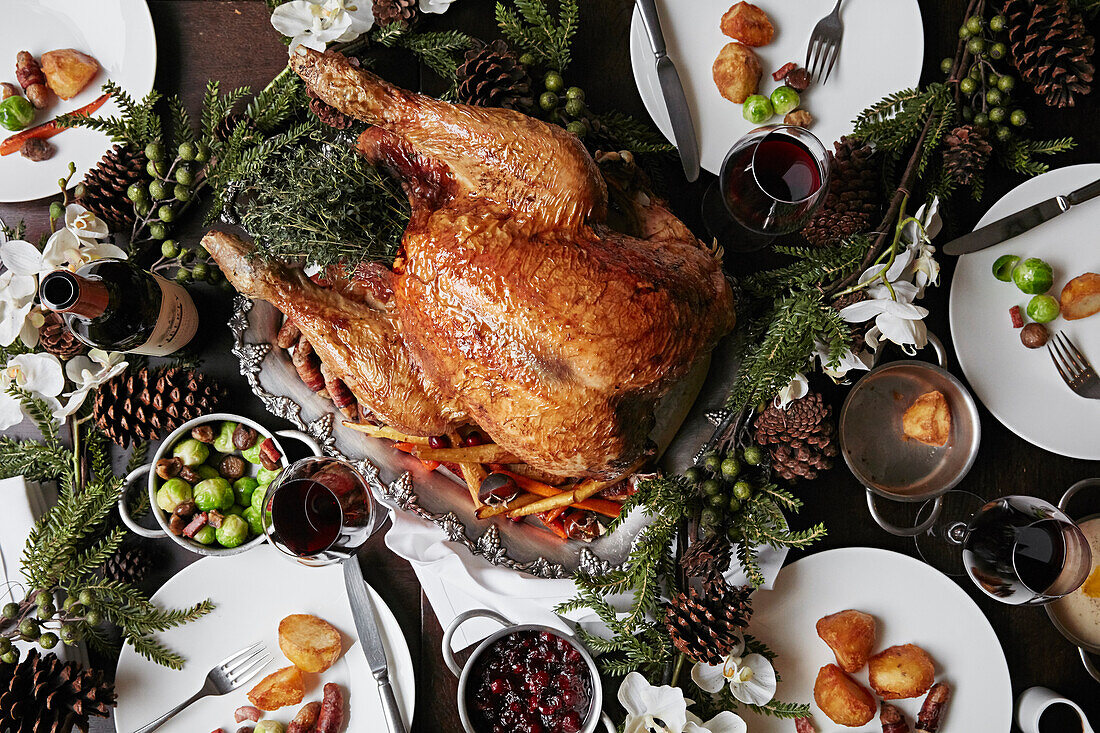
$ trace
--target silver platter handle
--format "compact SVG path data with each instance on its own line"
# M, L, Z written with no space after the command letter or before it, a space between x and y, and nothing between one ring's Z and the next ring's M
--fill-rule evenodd
M942 510L942 496L936 498L929 517L916 526L910 527L898 527L887 520L882 516L877 507L875 494L869 489L865 489L869 511L877 524L887 532L896 536L913 537L924 533L933 525L938 518Z
M125 488L117 504L120 517L125 525L132 531L140 536L151 539L158 539L167 537L167 532L160 528L152 529L143 527L131 516L128 505L129 487L135 481L146 476L152 469L152 464L147 464L136 469L125 477L124 484Z
M1084 489L1100 486L1100 478L1092 478L1090 479L1084 479L1072 485L1062 496L1058 504L1058 508L1069 515L1067 508L1071 499L1079 492Z
M304 432L297 430L283 430L274 432L276 436L295 439L305 444L310 450L313 456L319 457L325 455L321 445L311 436Z
M455 659L451 644L454 634L461 625L472 619L481 617L495 620L505 628L514 625L511 621L499 613L486 609L474 609L457 615L447 627L442 643L442 655L447 666L456 677L460 677L462 672L462 665Z

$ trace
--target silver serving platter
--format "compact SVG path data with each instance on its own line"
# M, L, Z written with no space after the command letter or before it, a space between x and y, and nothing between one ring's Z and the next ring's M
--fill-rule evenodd
M233 352L240 360L241 372L268 411L314 437L328 454L357 462L376 496L388 504L440 526L450 541L494 564L543 578L569 578L577 569L595 574L623 564L636 536L649 521L641 512L633 512L616 531L589 542L566 541L527 522L516 522L500 517L480 521L475 517L468 490L442 471L428 472L418 460L380 441L343 426L331 402L314 394L300 381L287 352L272 346L284 317L271 304L237 296L230 325L234 338ZM719 344L708 363L702 363L666 396L657 410L657 424L652 436L661 451L661 465L667 470L681 470L692 463L702 446L713 436L715 424L725 416L721 409L737 368L724 344Z

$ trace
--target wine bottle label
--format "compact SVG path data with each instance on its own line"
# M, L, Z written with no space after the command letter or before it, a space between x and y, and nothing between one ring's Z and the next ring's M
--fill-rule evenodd
M194 337L198 327L198 314L192 299L186 289L157 275L153 275L161 289L162 296L160 310L156 325L150 337L142 346L128 350L132 353L154 356L166 356L184 347Z

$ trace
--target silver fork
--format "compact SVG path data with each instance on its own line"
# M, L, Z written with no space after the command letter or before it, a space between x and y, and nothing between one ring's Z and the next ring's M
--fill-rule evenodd
M153 721L138 729L133 733L149 733L158 728L174 715L203 697L214 695L223 695L242 686L272 660L262 642L258 642L233 654L211 669L202 688L194 695Z
M812 79L820 79L819 83L825 84L839 55L843 32L843 26L840 16L840 8L843 0L838 0L832 12L818 22L812 32L807 51L805 67L810 73Z
M1050 341L1047 346L1053 362L1059 373L1067 385L1078 395L1091 399L1100 399L1100 378L1090 363L1069 338L1059 331Z

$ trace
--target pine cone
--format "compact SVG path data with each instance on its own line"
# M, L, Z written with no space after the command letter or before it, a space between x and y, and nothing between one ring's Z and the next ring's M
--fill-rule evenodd
M243 122L245 126L245 135L251 135L259 132L259 128L251 117L241 113L229 113L214 129L213 134L214 138L222 142L226 142L233 134L238 124Z
M53 311L46 311L44 315L45 322L39 332L40 344L45 351L56 356L63 361L86 352L87 346L78 340L65 323L61 315Z
M1008 35L1013 61L1023 80L1032 85L1036 93L1051 107L1073 107L1077 96L1090 94L1095 68L1091 60L1095 46L1095 39L1085 26L1081 16L1070 7L1068 0L1005 0L1002 10L1007 19Z
M486 107L494 107L525 111L533 110L532 82L526 69L504 41L498 40L481 48L468 51L463 62L456 71L458 100L462 103Z
M394 23L398 23L405 28L411 27L418 19L418 0L373 0L373 14L376 25L381 27Z
M747 625L752 613L750 598L751 588L745 586L734 588L723 583L709 585L706 594L700 593L693 587L673 597L666 607L665 620L668 631L676 648L694 661L710 664L719 664L740 639L741 632Z
M89 717L107 717L116 700L114 688L101 670L90 670L74 662L63 663L52 653L42 657L37 650L33 650L18 664L0 663L0 730L9 733L69 733L74 726L87 731Z
M732 548L730 542L723 536L716 535L693 543L682 556L680 560L681 567L688 576L707 579L721 576L729 568L732 558Z
M844 137L834 144L834 151L829 153L831 170L827 193L821 207L802 231L803 236L812 244L822 246L832 244L848 236L870 229L882 203L882 190L878 160L870 146L862 144L850 137Z
M119 144L111 148L85 176L82 182L83 192L76 202L93 212L105 221L112 232L120 232L132 226L135 216L133 205L126 195L129 185L149 180L146 172L147 160L143 151L133 151L128 146Z
M344 130L353 126L357 121L353 118L345 115L316 96L312 89L307 89L307 94L309 98L309 108L314 115L324 124L335 129Z
M945 138L944 163L945 169L960 185L969 185L984 169L992 153L992 147L980 130L969 124L964 124L951 131Z
M125 448L132 442L160 439L184 422L214 411L222 396L222 391L211 378L195 370L173 368L158 370L143 369L137 371L129 370L113 378L100 388L94 401L93 414L97 425L118 445Z
M755 441L769 450L773 468L777 474L790 482L798 478L813 479L818 476L818 472L832 468L832 459L838 455L835 436L835 426L831 419L832 408L825 403L821 394L814 392L793 401L784 410L771 404L758 415L755 421Z
M156 547L149 543L132 542L122 545L106 562L101 569L102 576L109 580L137 585L145 580L155 565L159 564L161 557Z

